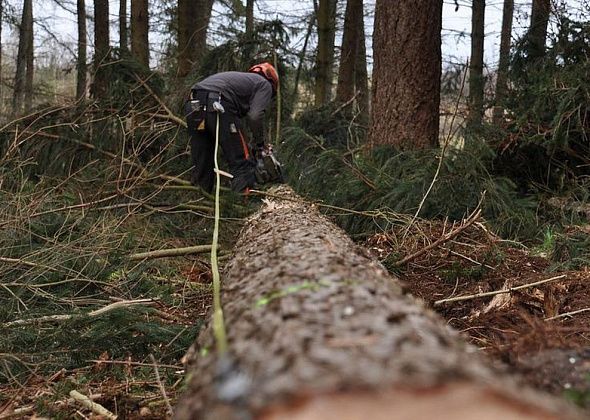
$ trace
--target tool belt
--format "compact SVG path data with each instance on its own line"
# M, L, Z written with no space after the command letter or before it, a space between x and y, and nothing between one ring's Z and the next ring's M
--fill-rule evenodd
M190 93L189 97L185 104L185 114L189 135L194 135L201 130L205 130L205 123L206 113L211 112L219 112L214 108L214 103L222 104L222 98L221 93L198 89L193 89Z

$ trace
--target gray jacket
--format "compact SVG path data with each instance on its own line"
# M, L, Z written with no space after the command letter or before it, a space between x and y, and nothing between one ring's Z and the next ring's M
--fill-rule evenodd
M214 74L195 84L192 88L194 90L202 89L221 93L222 98L229 100L234 107L236 112L240 118L246 116L253 136L253 140L255 144L262 144L265 142L264 117L266 108L270 105L272 98L272 85L268 80L259 74L242 72L231 71Z

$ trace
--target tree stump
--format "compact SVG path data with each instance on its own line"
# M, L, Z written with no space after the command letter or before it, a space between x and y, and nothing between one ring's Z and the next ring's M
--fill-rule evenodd
M216 354L210 325L203 330L195 347L188 355L188 386L176 409L176 419L303 419L307 420L346 419L539 419L578 418L576 411L564 403L519 386L516 381L503 376L479 357L475 348L469 345L439 317L412 298L404 295L399 282L313 206L303 201L286 186L273 190L274 195L284 197L266 201L262 208L248 221L236 244L233 258L223 276L223 302L230 352L221 358Z

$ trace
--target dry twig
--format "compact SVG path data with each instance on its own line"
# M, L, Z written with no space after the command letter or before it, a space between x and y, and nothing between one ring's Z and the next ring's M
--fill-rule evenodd
M565 274L542 280L522 285L512 287L505 289L495 291L478 293L470 295L462 296L439 300L434 302L435 306L445 303L460 301L470 300L478 298L493 296L500 294L507 293L511 293L511 292L540 285L557 280L562 279L566 277Z

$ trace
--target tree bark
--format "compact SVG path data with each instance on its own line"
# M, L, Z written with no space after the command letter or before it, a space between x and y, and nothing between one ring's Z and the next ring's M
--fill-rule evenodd
M315 105L319 106L331 101L332 79L334 56L335 24L337 0L319 0L317 7L318 37L318 49L316 59L316 75L315 98Z
M13 113L17 114L21 112L23 104L25 104L25 109L30 109L32 101L33 60L33 47L32 43L33 39L33 19L32 0L24 0L23 5L22 16L19 31L19 43L18 47L16 69L14 82L13 101Z
M109 41L109 4L108 0L94 0L94 15L95 21L94 42L95 46L94 65L94 72L93 95L98 99L105 99L108 89L109 84L108 75L104 67L105 63L108 59L110 51Z
M128 38L127 15L127 0L120 0L119 5L119 46L122 51L128 50Z
M212 10L213 0L178 0L178 47L179 51L178 60L178 78L185 78L193 69L198 67L202 58L206 51L206 44L207 30Z
M493 120L494 124L498 124L502 122L504 110L502 104L502 103L506 96L508 81L509 60L511 41L511 37L514 7L514 0L504 0L500 47L499 56L499 61L497 75L495 97L495 105L493 113Z
M481 125L483 116L484 96L484 85L483 68L484 46L485 14L485 0L473 0L472 5L472 20L471 43L471 54L469 70L469 118L468 123L472 126Z
M76 96L77 100L83 100L86 96L87 74L87 38L86 15L86 11L85 0L77 0L77 16L78 38L77 76Z
M545 52L545 47L547 35L547 29L551 8L551 0L533 0L532 5L531 18L531 22L528 34L528 58L533 61L544 56Z
M407 1L391 2L387 0L377 0L376 5L373 41L374 61L373 72L371 116L372 120L369 132L369 141L372 146L387 144L393 145L400 149L419 149L435 147L438 143L441 64L441 46L442 0L424 0L418 8L414 2Z
M131 51L134 57L145 66L149 68L149 19L148 0L131 0Z
M348 0L346 8L343 33L339 71L336 93L336 101L342 103L347 103L354 98L361 115L361 119L366 121L366 114L368 110L368 81L366 63L366 52L364 32L364 19L363 0Z
M455 420L504 418L508 419L575 418L574 412L516 385L509 379L500 377L480 359L475 349L465 343L444 321L403 293L397 280L389 276L383 267L355 245L344 233L318 212L317 207L304 202L286 186L272 191L283 198L270 200L249 221L238 240L223 282L223 299L229 350L221 356L216 354L210 326L203 330L198 343L188 354L188 387L176 410L176 419L235 419L252 418L268 420L285 419L424 419Z
M247 37L251 37L254 31L254 5L255 1L253 0L247 0L246 5L246 21L245 32L247 36Z

